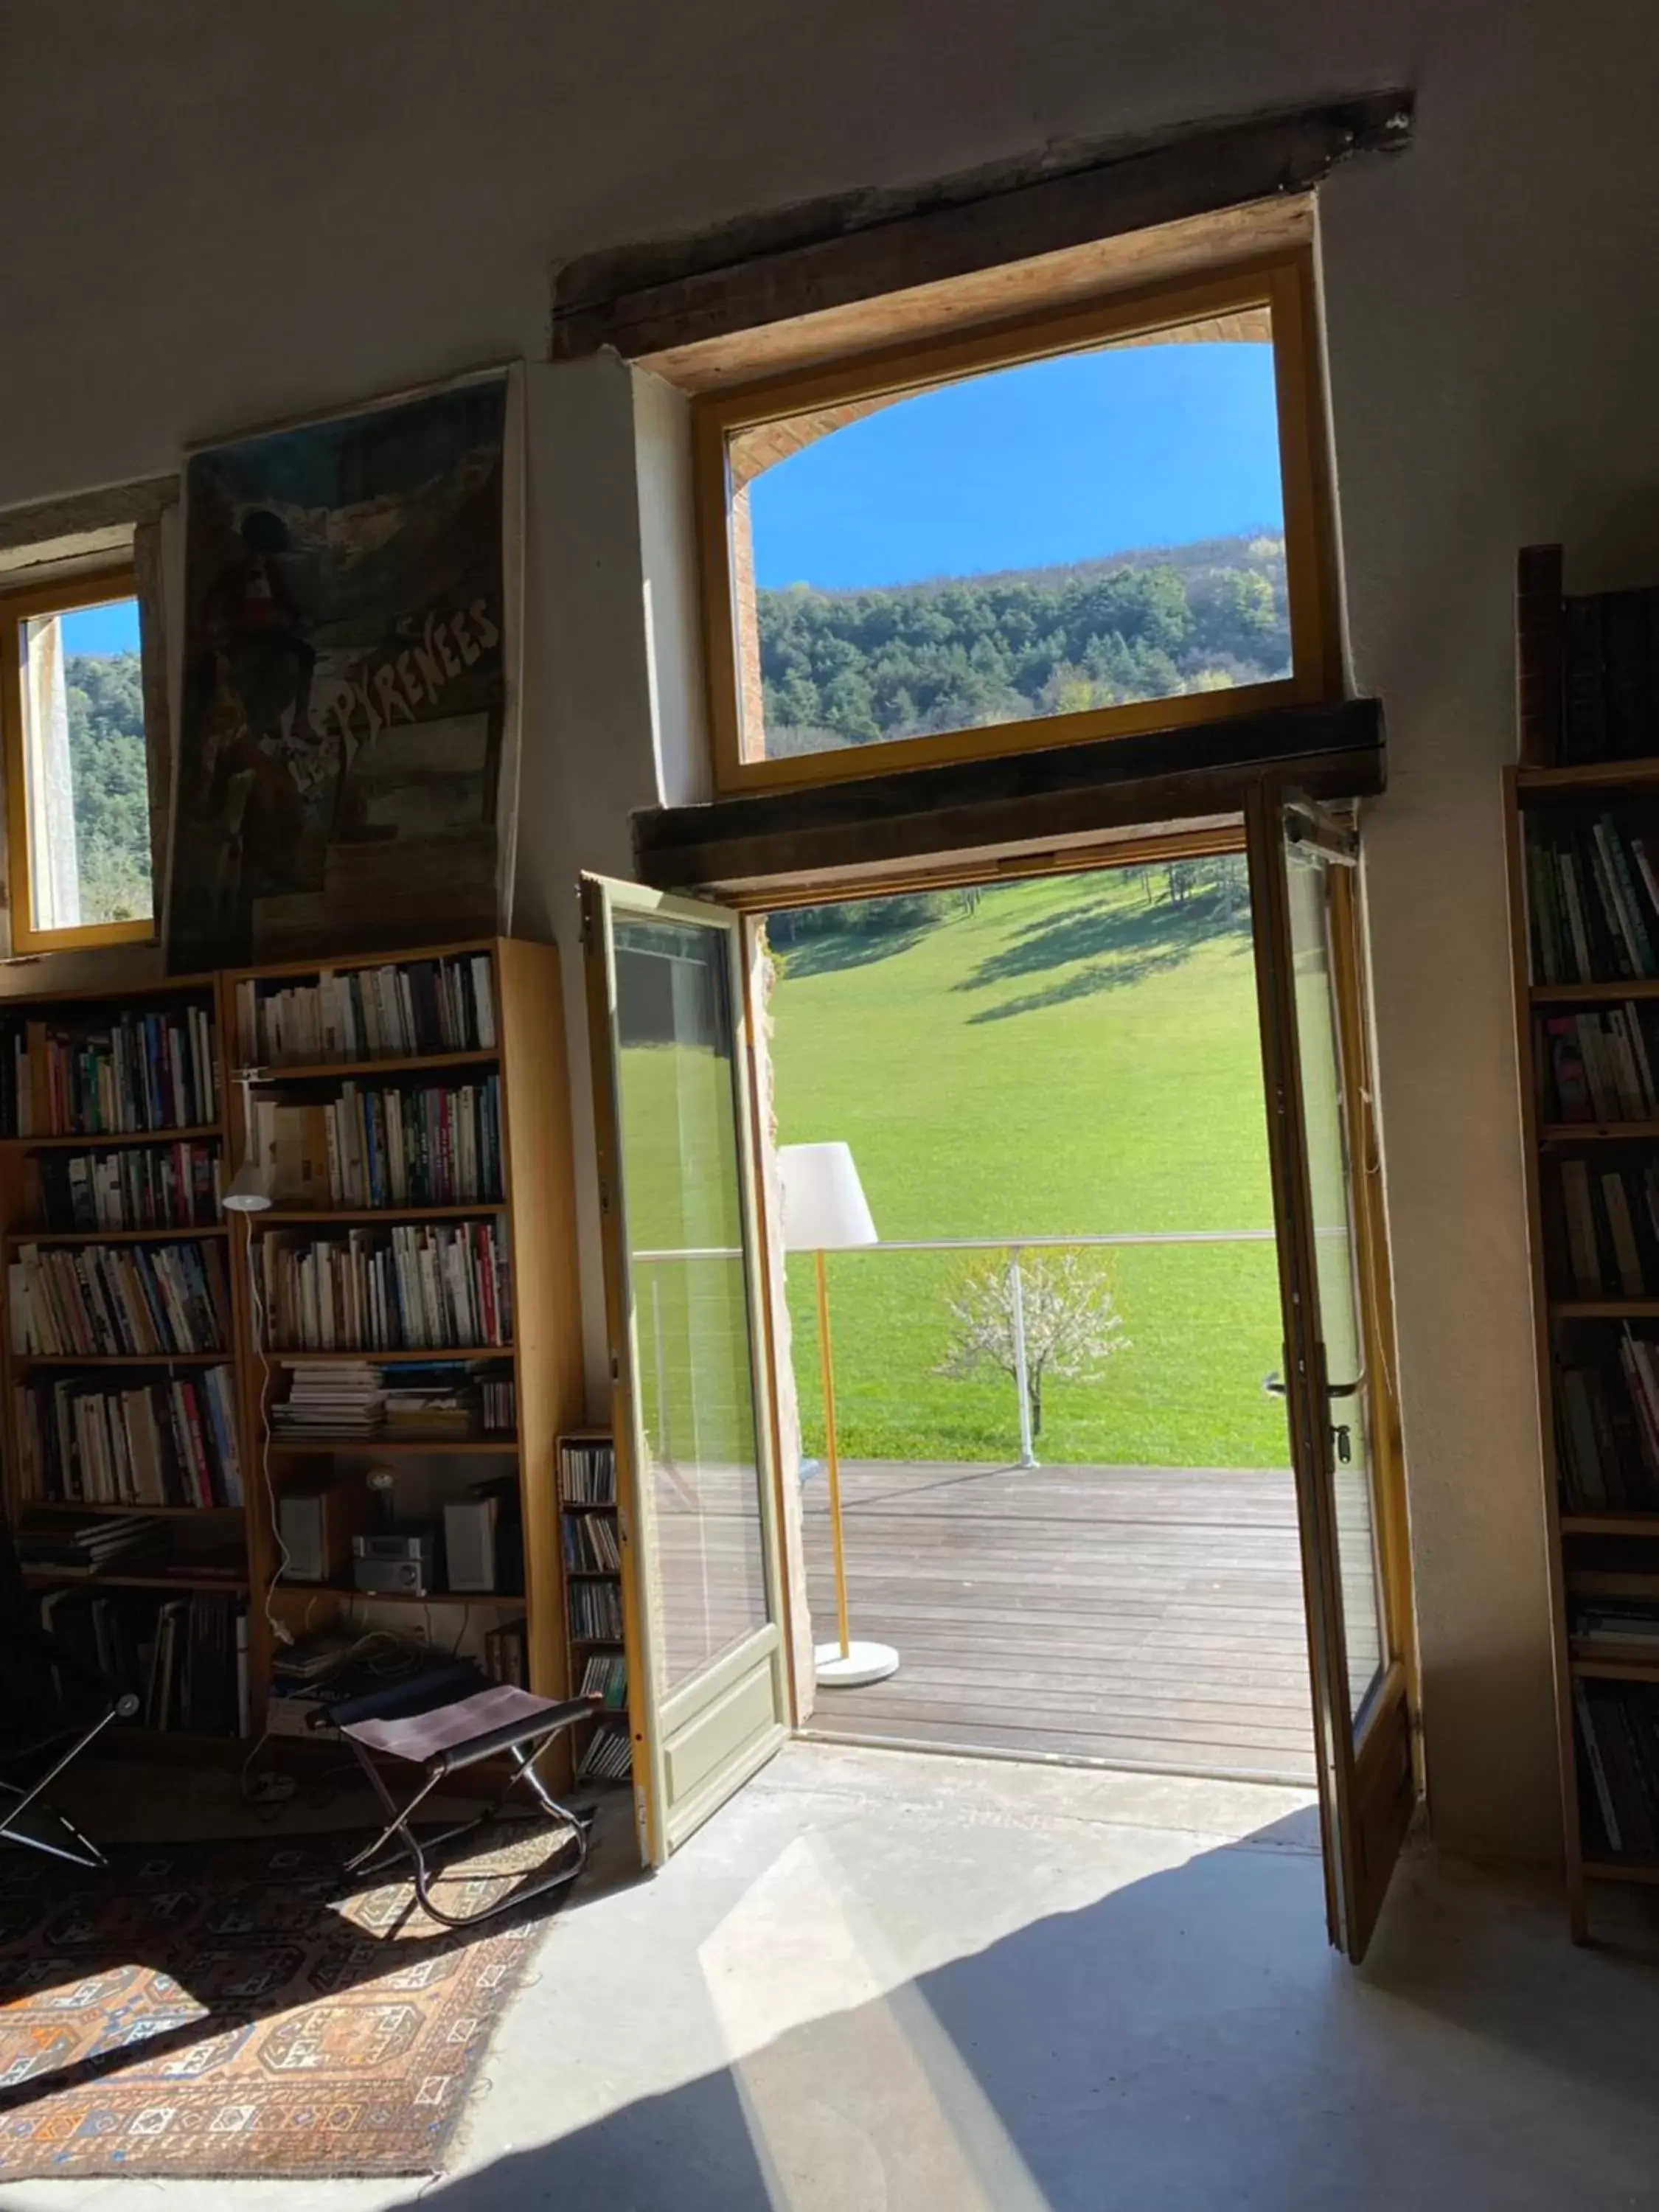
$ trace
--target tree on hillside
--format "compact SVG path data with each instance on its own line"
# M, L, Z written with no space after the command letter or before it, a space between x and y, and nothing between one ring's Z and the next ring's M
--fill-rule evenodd
M1115 1304L1109 1263L1098 1254L1086 1249L1041 1253L1022 1257L1018 1264L1027 1395L1033 1437L1042 1434L1043 1386L1047 1378L1082 1381L1097 1380L1110 1356L1131 1346ZM953 1323L951 1349L934 1372L951 1379L967 1379L990 1369L1016 1381L1018 1374L1013 1268L1006 1258L991 1256L966 1267L946 1303Z
M153 911L148 775L140 658L137 653L68 658L65 672L76 849L83 919L100 921L145 917Z

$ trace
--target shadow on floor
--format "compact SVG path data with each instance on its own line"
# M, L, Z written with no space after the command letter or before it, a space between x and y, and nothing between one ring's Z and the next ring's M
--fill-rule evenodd
M578 2130L418 2193L421 2206L459 2212L601 2205L609 2212L1188 2212L1209 2207L1280 2212L1470 2212L1470 2208L1589 2212L1653 2202L1659 2154L1654 2052L1659 1978L1649 1966L1569 1950L1559 1912L1422 1859L1403 1867L1369 1962L1354 1970L1323 1948L1310 1861L1297 1820L1127 1885L1081 1911L1053 1915L853 2007L787 2021L721 2069L632 2102Z

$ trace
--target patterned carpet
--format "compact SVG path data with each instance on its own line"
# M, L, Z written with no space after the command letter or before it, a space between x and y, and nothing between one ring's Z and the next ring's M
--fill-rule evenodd
M0 1851L0 2180L145 2174L238 2178L426 2174L437 2169L497 2021L562 1890L467 1936L443 1931L418 1911L406 1882L352 1891L337 1873L353 1840L330 1837L122 1850L104 1875L85 1875L13 1850ZM449 1863L438 1899L464 1912L544 1865L561 1841L543 1827Z

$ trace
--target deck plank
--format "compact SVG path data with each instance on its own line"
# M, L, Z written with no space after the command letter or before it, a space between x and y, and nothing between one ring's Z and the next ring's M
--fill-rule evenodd
M896 1646L902 1662L896 1677L861 1690L819 1691L811 1728L825 1735L1311 1784L1315 1768L1295 1498L1288 1472L1050 1467L1034 1471L937 1463L850 1462L841 1470L853 1632ZM817 1640L833 1638L835 1613L825 1485L818 1477L803 1492L809 1600Z

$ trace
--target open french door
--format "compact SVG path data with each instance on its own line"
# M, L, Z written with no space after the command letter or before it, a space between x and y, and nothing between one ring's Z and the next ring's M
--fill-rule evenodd
M1249 817L1250 875L1285 1346L1283 1379L1297 1497L1331 1941L1357 1962L1365 1953L1416 1804L1410 1689L1409 1581L1394 1402L1392 1326L1364 1061L1365 1036L1353 901L1357 839L1343 823L1268 787L1259 793Z
M588 875L582 893L611 1366L635 1814L642 1861L659 1865L785 1741L788 1709L780 1602L779 1547L765 1377L748 1092L748 1054L738 917L721 908Z

